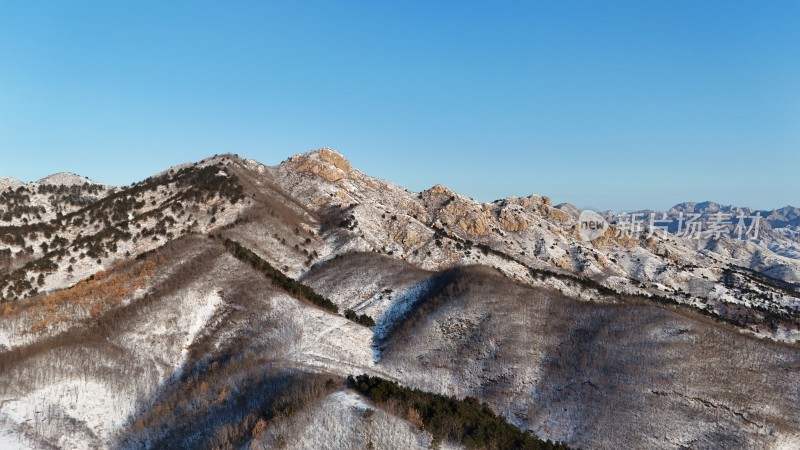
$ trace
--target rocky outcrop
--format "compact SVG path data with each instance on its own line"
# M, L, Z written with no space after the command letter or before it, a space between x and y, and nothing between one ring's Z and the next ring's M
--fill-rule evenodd
M295 165L295 170L299 173L312 174L332 183L349 177L352 168L348 160L341 154L329 148L324 148L311 152L292 156L288 161Z
M516 204L512 204L501 208L498 214L498 221L500 225L504 230L512 232L517 232L526 230L530 227L532 223L526 216L524 207Z

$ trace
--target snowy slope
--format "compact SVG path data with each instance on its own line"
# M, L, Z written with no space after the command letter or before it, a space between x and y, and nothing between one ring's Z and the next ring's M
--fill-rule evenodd
M314 386L313 376L340 380L351 374L367 373L437 393L480 398L514 424L539 435L592 449L632 444L641 448L709 447L790 448L798 441L797 385L800 302L796 288L800 264L785 252L775 252L767 243L730 240L695 242L672 236L633 238L611 232L592 242L581 241L576 230L577 210L537 195L480 203L440 185L418 193L360 172L335 150L323 149L294 156L273 168L229 154L174 167L130 187L81 187L90 180L64 173L29 184L0 181L21 192L5 190L4 207L17 210L0 235L0 345L0 445L24 448L148 448L158 443L235 442L255 448L274 445L280 435L296 436L295 448L362 448L371 440L376 448L429 448L429 438L393 415L379 411L365 419L369 404L346 390L329 394L313 407L298 410L293 422L271 422L254 438L256 419L268 416L283 389ZM282 273L309 286L338 306L338 313L321 308L275 284L221 246L224 238L235 240ZM377 322L372 329L343 317L348 308ZM276 389L255 404L256 393ZM792 221L790 209L774 220Z

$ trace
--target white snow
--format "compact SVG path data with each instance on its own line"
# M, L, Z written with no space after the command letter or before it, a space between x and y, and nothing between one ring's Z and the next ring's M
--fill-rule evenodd
M374 334L377 339L381 339L385 338L387 333L392 325L405 315L422 296L431 288L431 281L427 279L420 282L398 295L390 306L378 320L374 328ZM379 353L375 355L379 360Z
M109 440L115 431L124 424L129 412L133 406L135 399L123 392L94 381L72 380L66 380L34 391L20 398L7 401L0 409L0 413L17 424L45 424L56 416L62 418L58 423L63 423L64 418L74 419L85 424L91 433L103 440ZM86 442L82 432L60 433L57 428L38 426L52 438L58 439L58 446L64 449L78 449L85 448Z
M250 450L274 448L274 439L278 436L291 436L285 448L301 450L310 449L351 450L359 450L370 447L382 450L400 450L431 449L431 436L404 420L370 404L357 394L349 391L339 391L330 395L311 410L304 411L292 418L291 423L282 423L274 424L262 435L249 445ZM438 448L448 450L459 448L445 442Z
M2 428L0 423L0 450L24 450L33 449L35 448L25 441L19 436L7 429Z
M0 178L0 190L5 190L9 188L15 189L25 184L20 181L9 177Z
M78 185L83 185L84 183L95 184L100 184L86 177L66 172L60 172L45 177L37 181L36 184L65 185L65 186Z
M183 348L181 351L181 366L185 361L189 352L189 347L195 340L200 332L209 320L217 311L224 302L217 292L209 294L200 304L199 307L192 310L193 316L191 314L184 316L189 321Z
M299 332L292 344L292 350L284 358L298 362L303 366L320 369L343 375L368 372L375 368L371 351L372 334L370 329L356 324L340 316L332 315L328 312L309 306L285 294L277 294L269 299L270 305L270 313L290 318Z

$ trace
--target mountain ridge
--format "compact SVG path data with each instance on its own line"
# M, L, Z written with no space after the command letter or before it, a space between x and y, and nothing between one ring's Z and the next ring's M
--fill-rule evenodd
M331 147L322 147L317 149L294 154L283 161L279 165L294 163L301 173L309 173L320 176L328 181L337 181L344 178L353 169L356 173L363 174L352 167L350 161L341 153ZM780 208L768 209L763 209L718 203L711 200L699 201L687 201L676 203L664 212L681 211L701 212L734 211L740 211L765 213L764 218L777 214L778 215L800 220L800 208L788 204ZM9 176L0 177L0 189L7 188L3 183L12 184L62 184L66 185L87 183L99 185L103 184L81 175L70 172L57 172L30 183L25 183ZM473 199L465 194L459 193L446 186L438 183L418 193L433 191L449 193ZM545 195L531 194L523 197L513 196L497 199L491 202L477 202L481 204L490 204L506 202L513 202L521 198L542 197L550 199ZM212 163L220 158L231 157L241 158L238 154L227 153L201 159L199 164L207 164ZM175 165L155 175L158 176L168 172L182 169L193 165L188 162ZM563 202L555 206L577 211L582 210L568 202ZM633 212L658 212L650 209L630 211ZM243 160L261 164L253 159L242 158ZM603 210L604 213L616 213L616 210ZM332 171L340 171L337 175ZM325 177L335 177L329 180Z

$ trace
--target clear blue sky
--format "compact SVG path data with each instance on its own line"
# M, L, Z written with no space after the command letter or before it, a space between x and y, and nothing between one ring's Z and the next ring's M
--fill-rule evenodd
M550 195L554 201L607 209L666 208L677 202L710 200L762 208L800 204L800 1L647 1L411 2L324 2L24 1L0 2L0 174L30 181L56 171L73 171L109 184L128 184L175 164L229 151L273 165L293 154L328 145L344 153L358 169L419 191L439 182L480 200L535 193Z

